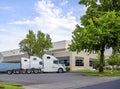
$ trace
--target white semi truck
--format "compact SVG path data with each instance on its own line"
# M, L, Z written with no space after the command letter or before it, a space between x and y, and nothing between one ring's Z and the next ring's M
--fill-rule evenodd
M22 73L22 74L26 73L29 74L34 73L36 74L42 72L57 72L62 73L66 71L66 69L65 65L60 63L58 59L53 56L45 54L44 54L42 58L42 59L38 57L34 56L30 56L30 58L21 58L21 63L18 63L18 66L17 64L8 63L7 67L8 66L9 67L5 70L3 71L5 71L9 74L13 74L11 73L17 74ZM14 65L14 66L16 65L16 67L13 68L9 65ZM4 66L4 64L3 64L4 63L0 63L1 66L1 64Z

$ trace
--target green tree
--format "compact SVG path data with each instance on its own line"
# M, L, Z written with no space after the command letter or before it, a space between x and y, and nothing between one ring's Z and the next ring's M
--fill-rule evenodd
M97 59L96 58L93 62L93 64L96 70L97 69L98 69L100 65L100 61Z
M37 56L42 57L43 54L48 50L50 49L48 48L52 48L52 44L51 39L49 34L44 34L43 32L39 31L37 33L36 45L36 49L35 52L36 50L36 55L39 55Z
M108 64L112 66L116 65L119 66L120 66L120 53L117 52L108 59L107 60Z
M90 52L96 53L100 52L100 63L99 72L101 73L103 72L104 62L104 55L105 49L110 49L108 48L112 47L114 51L119 50L120 38L120 17L120 13L119 11L114 4L115 2L116 4L119 3L120 5L120 2L116 0L100 0L100 4L97 4L97 0L80 0L79 4L82 4L87 6L87 9L86 14L81 17L81 25L76 25L76 28L73 33L73 38L72 43L69 48L70 50L79 52L83 50L86 52ZM119 5L118 6L120 9Z
M116 70L117 66L120 66L120 54L116 52L114 55L112 55L108 60L107 58L107 63L112 66L111 73L115 72L114 71L115 68ZM116 65L116 68L115 67Z
M26 38L22 40L19 44L20 45L20 49L22 52L26 52L29 56L34 55L38 55L36 56L42 57L42 55L46 52L44 51L48 51L50 47L51 48L52 48L52 44L51 39L49 34L44 34L43 32L39 31L38 30L37 35L35 34L34 33L32 30L29 30L29 32L26 36Z
M34 32L31 30L29 30L29 32L26 36L26 38L22 40L19 44L20 48L20 51L24 52L28 54L28 56L34 55L35 54L34 49L36 40Z

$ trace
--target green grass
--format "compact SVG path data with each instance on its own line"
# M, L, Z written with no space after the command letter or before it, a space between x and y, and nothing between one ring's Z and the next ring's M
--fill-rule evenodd
M0 89L24 89L22 86L22 85L16 83L12 83L10 82L11 83L6 82L8 83L4 82L0 82Z
M98 70L81 70L77 72L79 72L86 73L83 75L88 76L98 76L102 77L107 76L120 76L120 70L118 71L115 70L115 71L111 73L111 70L104 70L104 73L99 73Z

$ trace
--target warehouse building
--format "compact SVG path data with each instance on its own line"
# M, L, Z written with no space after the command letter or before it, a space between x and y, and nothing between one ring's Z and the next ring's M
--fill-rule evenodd
M76 52L72 52L68 50L68 47L71 42L72 41L68 41L64 40L63 41L53 42L53 48L52 48L46 53L52 55L58 58L61 62L65 63L66 66L70 66L71 70L86 70L91 69L93 68L92 63L97 57L97 54L90 54L86 53L83 51L77 54ZM0 58L2 62L12 62L17 63L15 62L20 62L21 57L28 57L27 54L26 54L22 52L20 52L20 49L13 49L15 50L3 51L5 52L0 52ZM105 52L105 57L109 57L111 55L111 51L110 50Z

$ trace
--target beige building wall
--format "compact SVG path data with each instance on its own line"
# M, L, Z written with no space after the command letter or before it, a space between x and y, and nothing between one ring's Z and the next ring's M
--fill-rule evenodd
M65 41L54 42L53 44L53 48L52 48L46 53L52 55L58 58L63 57L67 57L69 59L70 65L71 70L85 70L92 69L92 67L88 65L91 63L89 63L90 59L93 60L97 58L97 54L90 54L83 52L83 51L77 54L76 52L72 52L68 50L68 47L71 42L69 41L63 40ZM19 51L21 50L17 49L14 49L16 50L12 50L1 52L0 55L0 59L1 57L4 61L2 62L20 62L21 57L28 57L27 55ZM78 57L83 58L84 66L76 66L76 57ZM108 58L111 54L112 53L108 50L109 51L105 51L105 57ZM60 60L62 60L61 58Z
M72 52L69 51L64 49L65 50L59 51L52 51L49 53L47 54L50 54L51 56L51 54L56 57L58 58L61 57L69 57L70 65L71 69L72 67L72 63L73 65L71 58L72 60Z
M81 52L77 54L76 52L72 52L72 58L71 56L72 64L72 68L71 66L72 70L88 70L93 68L90 66L89 65L90 58L93 60L97 58L97 55L95 54L90 54L88 55L87 53L83 52ZM84 66L76 66L76 57L80 57L84 59L83 60Z
M97 56L96 54L88 54L84 52L81 52L77 54L77 52L73 52L66 50L68 49L64 49L62 50L56 51L58 50L54 51L51 51L47 54L54 55L56 57L68 57L69 55L70 62L70 66L71 70L88 70L93 68L90 66L89 65L89 60L90 58L94 60L95 58L96 60ZM79 57L85 58L83 60L84 62L84 66L76 66L76 59L74 58Z

